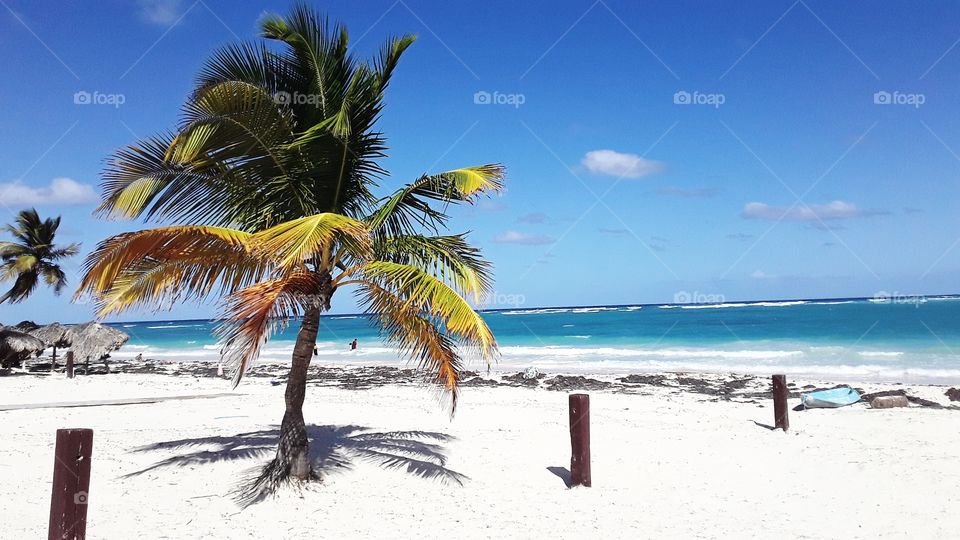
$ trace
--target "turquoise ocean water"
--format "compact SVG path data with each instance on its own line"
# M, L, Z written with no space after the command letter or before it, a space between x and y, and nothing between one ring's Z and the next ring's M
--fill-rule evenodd
M894 298L809 300L714 304L638 305L500 310L482 312L500 343L501 365L506 368L536 366L546 370L597 371L638 371L661 370L726 371L763 374L772 372L862 380L955 383L960 379L960 296ZM141 353L145 358L181 361L217 359L218 351L212 332L217 323L205 320L112 323L132 336L130 341L115 357L131 357ZM381 339L364 315L331 315L322 318L316 361L326 365L404 362ZM260 359L288 362L295 336L294 326L270 340ZM358 351L349 351L349 342L356 338L360 345Z

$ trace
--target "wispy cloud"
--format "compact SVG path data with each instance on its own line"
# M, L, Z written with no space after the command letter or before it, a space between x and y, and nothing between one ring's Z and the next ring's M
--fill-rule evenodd
M679 197L686 198L707 198L716 196L721 191L716 188L696 188L690 189L677 186L666 186L659 188L656 192L658 195Z
M544 235L530 234L509 230L495 237L494 242L504 244L533 245L539 245L550 244L555 242L554 238Z
M748 241L753 239L755 235L743 233L734 233L732 234L727 234L726 237L728 239L740 241Z
M98 195L92 186L88 184L82 184L70 178L64 177L53 178L49 186L36 187L25 184L19 181L8 183L0 183L0 200L7 206L51 205L78 205L92 203L98 201Z
M753 202L746 204L741 214L744 219L807 221L820 221L850 219L887 214L887 211L861 209L855 204L843 201L838 200L825 204L799 205L792 207L780 207L758 202Z
M507 205L501 202L493 200L488 200L484 199L477 202L475 207L481 210L492 212L498 212L507 209Z
M650 248L654 250L659 252L663 252L667 251L667 245L670 241L666 238L658 236L650 236L648 244Z
M516 223L533 224L543 224L548 222L549 218L545 213L539 212L533 212L519 216Z
M660 171L665 167L662 162L647 159L635 154L617 152L613 150L602 149L587 152L581 162L590 172L622 178L640 178Z
M182 0L137 0L141 18L150 23L165 26L169 26L177 21L181 16L183 12L182 7Z
M624 228L601 228L598 229L600 233L610 235L624 235L628 234L628 230Z
M752 273L750 277L754 279L762 280L767 279L772 279L776 277L776 276L767 273L761 270L757 270Z

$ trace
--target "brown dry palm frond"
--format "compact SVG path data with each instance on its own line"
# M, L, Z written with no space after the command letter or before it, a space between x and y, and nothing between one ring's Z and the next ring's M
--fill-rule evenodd
M215 331L220 338L221 352L224 360L233 372L233 383L235 387L247 369L257 357L260 349L270 336L290 319L301 315L311 304L316 302L316 295L323 285L322 278L313 272L301 271L288 274L281 278L265 281L235 292L226 298L224 310L228 317Z

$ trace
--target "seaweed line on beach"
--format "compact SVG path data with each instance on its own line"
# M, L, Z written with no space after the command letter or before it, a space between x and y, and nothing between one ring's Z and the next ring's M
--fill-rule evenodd
M752 375L675 372L630 374L606 380L584 375L547 374L534 369L508 374L493 375L472 371L463 371L461 386L465 388L480 387L526 388L562 392L609 392L639 395L651 394L654 389L664 389L679 393L700 395L705 401L729 401L767 406L772 398L770 378ZM307 381L308 385L330 387L359 391L392 385L421 385L428 382L423 371L406 367L376 365L372 366L311 366ZM205 362L184 362L130 361L122 360L110 363L109 370L101 366L91 370L91 375L100 375L121 373L202 378L219 376L217 364ZM934 409L960 410L960 406L943 404L909 394L905 388L868 393L864 388L853 387L862 395L861 402L868 404L874 397L895 396L906 396L912 405ZM270 379L271 384L280 385L286 382L286 367L281 364L264 363L251 368L246 377ZM799 399L801 393L849 386L844 384L820 386L809 384L799 388L795 383L788 383L790 399ZM960 399L960 391L953 387L944 394L951 402ZM32 373L39 376L50 376L48 371Z

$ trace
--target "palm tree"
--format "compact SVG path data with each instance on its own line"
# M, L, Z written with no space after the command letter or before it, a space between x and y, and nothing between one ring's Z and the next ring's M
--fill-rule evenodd
M56 232L60 224L60 217L41 219L35 209L21 211L17 216L15 224L8 225L0 229L15 237L16 242L0 242L0 280L16 279L12 288L0 298L0 302L18 303L29 297L42 279L47 285L52 286L55 293L59 295L67 284L67 278L57 261L78 254L79 246L73 243L66 246L58 246L54 244Z
M104 173L102 215L174 222L168 226L114 236L103 241L87 260L86 274L77 295L89 292L98 299L100 317L135 306L166 306L175 301L221 296L222 322L217 331L235 386L272 333L292 319L301 319L285 393L285 409L276 456L264 469L258 483L273 486L287 478L305 480L313 477L302 410L307 374L321 316L340 287L353 286L362 306L382 328L384 337L446 389L453 413L464 355L479 355L489 363L498 350L493 334L464 297L485 294L492 284L491 267L462 234L444 234L449 204L472 203L480 195L501 192L504 169L499 165L483 165L423 176L383 198L373 192L388 174L378 163L386 149L386 139L376 128L388 82L401 55L415 41L411 35L389 40L373 61L359 61L349 51L346 29L326 22L302 5L285 17L269 16L261 21L262 37L280 46L271 48L262 42L231 45L215 53L202 68L195 90L186 102L179 128L117 152Z

